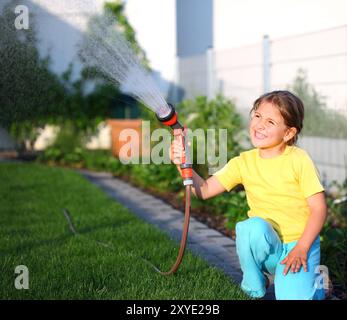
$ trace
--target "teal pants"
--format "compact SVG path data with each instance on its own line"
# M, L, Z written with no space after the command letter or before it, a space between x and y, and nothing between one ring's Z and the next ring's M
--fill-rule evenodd
M253 217L236 224L236 246L243 275L243 279L241 285L242 290L252 297L257 298L263 297L266 293L264 272L274 275L275 296L277 300L322 300L325 298L324 287L317 285L318 276L317 269L320 264L320 242L319 235L312 245L308 253L307 260L307 272L301 267L299 272L293 273L289 270L287 274L283 275L285 264L279 264L296 245L297 241L284 244L280 240L277 233L267 221L259 217Z

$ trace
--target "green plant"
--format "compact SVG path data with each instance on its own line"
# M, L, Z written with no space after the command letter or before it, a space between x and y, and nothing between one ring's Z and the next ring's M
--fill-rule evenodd
M11 124L9 132L11 136L16 138L20 150L24 150L27 149L27 145L29 150L33 150L35 142L40 133L44 126L44 122L42 121L35 121L34 125L31 120L21 120L23 121L14 122Z
M105 11L112 14L115 17L117 24L123 31L124 36L131 45L134 51L138 56L145 67L149 68L149 62L144 51L137 42L135 32L124 13L124 4L118 0L113 0L115 1L106 2L104 6Z
M27 30L18 30L12 26L16 18L14 8L20 1L10 1L2 8L0 18L0 70L2 71L0 77L0 99L1 103L0 122L0 126L10 130L10 132L18 141L22 148L27 141L31 147L38 134L39 129L43 127L46 121L62 107L62 101L64 100L65 90L58 76L49 70L50 60L48 56L42 58L37 50L36 21L33 15L30 16L30 28Z
M328 267L330 277L337 292L347 292L347 202L345 199L347 192L347 178L344 183L340 184L335 181L329 186L328 190L334 190L334 192L327 192L327 197L326 198L328 209L327 219L321 232L321 262Z
M245 191L232 191L228 198L228 201L227 210L224 215L227 219L226 227L229 229L234 230L237 222L245 220L248 218L247 213L249 209L246 198L246 194Z
M321 259L322 263L328 267L329 273L333 283L336 288L340 291L346 292L347 288L347 229L334 228L328 225L325 225L321 233Z

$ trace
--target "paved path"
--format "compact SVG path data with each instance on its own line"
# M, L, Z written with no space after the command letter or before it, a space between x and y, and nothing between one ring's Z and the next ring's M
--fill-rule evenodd
M79 170L80 173L107 193L142 219L156 226L162 230L167 232L174 241L180 242L184 218L184 214L180 211L173 208L169 205L161 200L151 195L147 194L125 182L115 178L110 173L97 173L84 170ZM220 269L237 283L240 284L242 279L242 274L236 252L235 241L228 237L198 221L193 217L191 217L189 231L187 249L200 256L211 265ZM273 284L271 278L271 284L264 299L269 300L274 300Z

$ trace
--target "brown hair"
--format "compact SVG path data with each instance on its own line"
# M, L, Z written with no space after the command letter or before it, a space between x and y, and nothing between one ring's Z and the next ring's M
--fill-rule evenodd
M292 145L296 143L298 138L298 135L301 131L303 127L304 111L304 106L302 101L296 96L292 93L288 91L282 90L277 90L279 91L274 91L264 94L257 99L254 103L252 108L250 112L256 111L262 102L267 102L271 103L276 106L279 110L284 120L285 125L289 127L294 127L297 129L297 133L295 135L291 140L287 141L287 145Z

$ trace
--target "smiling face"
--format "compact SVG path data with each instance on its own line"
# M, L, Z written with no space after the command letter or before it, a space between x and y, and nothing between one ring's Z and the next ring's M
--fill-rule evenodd
M256 110L252 111L252 117L250 123L249 130L251 141L254 147L262 149L271 149L278 148L279 151L283 149L288 141L294 136L296 132L296 128L290 128L285 125L284 119L281 114L278 108L273 104L271 102L263 101Z

